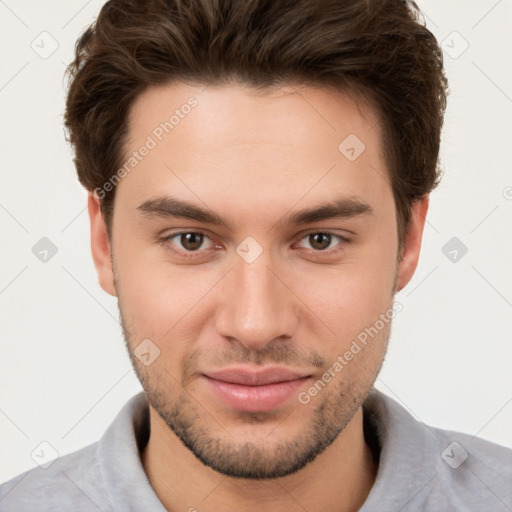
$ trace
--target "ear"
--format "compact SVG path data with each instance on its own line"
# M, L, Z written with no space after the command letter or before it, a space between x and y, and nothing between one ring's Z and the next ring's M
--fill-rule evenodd
M395 290L397 292L405 287L412 277L416 269L418 262L420 253L422 237L424 227L429 203L429 196L424 196L423 198L414 202L411 209L411 213L403 248L402 249L402 259L398 265L397 277Z
M99 283L103 290L113 296L117 296L114 281L114 276L112 267L111 250L110 242L105 222L100 207L100 200L94 193L90 192L88 196L88 210L91 228L91 246L94 263L97 271Z

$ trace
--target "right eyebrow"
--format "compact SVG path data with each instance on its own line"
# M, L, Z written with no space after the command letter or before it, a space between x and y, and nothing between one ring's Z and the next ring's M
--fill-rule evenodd
M219 225L223 226L231 230L230 224L213 212L183 200L179 200L171 197L163 196L150 199L141 204L137 208L143 215L148 217L171 218L181 218L193 220L201 222Z

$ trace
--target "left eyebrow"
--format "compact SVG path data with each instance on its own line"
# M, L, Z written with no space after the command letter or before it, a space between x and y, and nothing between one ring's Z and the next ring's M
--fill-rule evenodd
M373 209L367 202L355 197L348 197L339 199L328 203L322 204L312 208L301 210L283 218L279 223L283 226L294 226L326 220L335 218L339 219L350 218L363 215L373 215Z

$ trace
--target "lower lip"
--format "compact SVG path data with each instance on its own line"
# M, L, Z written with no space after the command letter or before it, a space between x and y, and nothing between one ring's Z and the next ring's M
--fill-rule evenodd
M306 377L290 381L281 382L265 385L254 386L237 384L221 381L204 376L206 381L216 394L224 403L230 407L241 411L252 412L263 412L275 409L286 402L289 398L297 394L298 391L310 377Z

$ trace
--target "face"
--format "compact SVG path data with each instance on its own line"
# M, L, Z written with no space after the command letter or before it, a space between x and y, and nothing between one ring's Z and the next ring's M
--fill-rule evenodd
M381 135L374 111L346 95L321 89L288 87L259 92L241 85L207 86L176 84L146 90L132 107L125 160L137 153L117 186L111 237L108 241L95 199L90 195L93 252L103 289L118 297L124 334L132 361L150 404L171 430L203 463L226 475L251 478L277 477L293 473L312 460L337 438L362 404L374 382L383 360L390 331L394 293L410 279L417 261L422 225L420 216L415 216L403 260L398 263L398 238L393 195L381 151Z

